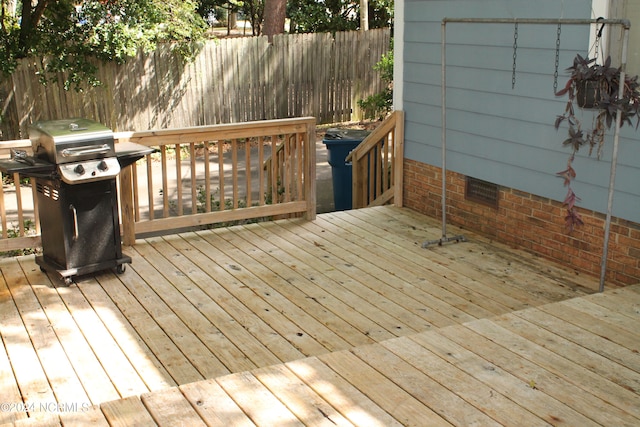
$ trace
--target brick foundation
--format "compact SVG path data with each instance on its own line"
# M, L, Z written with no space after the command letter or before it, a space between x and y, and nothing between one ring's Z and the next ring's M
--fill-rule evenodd
M447 222L494 239L500 242L512 245L572 267L578 271L599 277L604 235L605 215L590 210L578 209L585 224L570 233L565 228L563 206L558 202L509 188L499 187L497 208L465 199L465 176L449 171L447 175ZM640 283L640 224L612 217L606 282L620 285ZM403 189L404 206L437 218L441 218L441 168L410 160L405 160Z

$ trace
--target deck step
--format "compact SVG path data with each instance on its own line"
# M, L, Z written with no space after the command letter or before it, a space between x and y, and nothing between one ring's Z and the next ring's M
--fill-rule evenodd
M468 322L302 359L223 376L102 404L101 408L109 422L125 425L174 425L181 420L193 425L229 425L410 425L417 420L433 425L546 425L552 423L571 425L633 425L640 422L640 373L636 351L640 344L640 334L633 326L640 317L640 284L629 287ZM560 314L570 306L576 311L565 311L581 322L588 321L588 326L573 325ZM604 357L613 347L619 360L611 361ZM601 338L602 333L613 338ZM568 350L573 356L566 359Z

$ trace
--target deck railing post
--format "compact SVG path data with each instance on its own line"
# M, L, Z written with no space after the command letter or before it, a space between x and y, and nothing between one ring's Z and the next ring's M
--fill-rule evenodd
M307 124L305 149L305 170L304 191L307 204L306 219L309 220L315 220L317 211L316 192L316 132L315 134L316 124L314 121Z
M133 186L132 167L129 166L121 170L120 177L120 205L121 215L122 241L125 246L132 246L135 242L135 222L134 211Z
M394 112L396 121L393 136L393 183L392 183L394 190L394 206L403 207L403 179L404 145L404 112L400 110Z

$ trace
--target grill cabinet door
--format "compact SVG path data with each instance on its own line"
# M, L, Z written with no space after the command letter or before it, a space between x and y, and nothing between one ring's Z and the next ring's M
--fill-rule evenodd
M43 255L48 262L52 261L64 269L80 268L114 260L121 255L119 228L119 223L117 215L117 200L115 180L111 179L91 183L70 185L58 180L39 180L38 185L38 198L39 202Z

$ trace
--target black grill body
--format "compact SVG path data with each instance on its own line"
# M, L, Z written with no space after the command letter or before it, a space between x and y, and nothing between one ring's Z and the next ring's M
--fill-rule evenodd
M117 189L115 179L110 179L82 184L71 185L57 179L49 179L37 178L36 183L41 226L42 255L36 257L36 262L42 269L58 273L66 282L70 282L73 276L86 274L115 267L120 272L124 271L123 264L131 262L131 258L122 254L118 210Z

